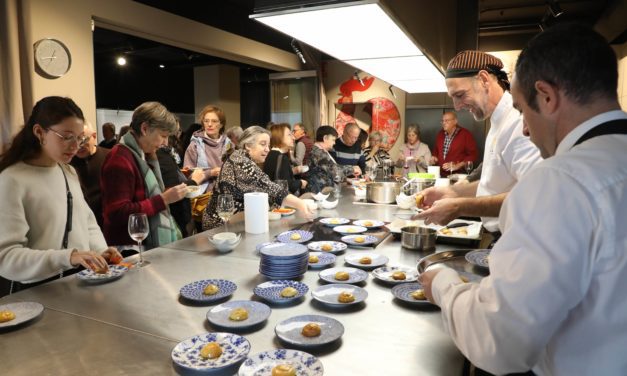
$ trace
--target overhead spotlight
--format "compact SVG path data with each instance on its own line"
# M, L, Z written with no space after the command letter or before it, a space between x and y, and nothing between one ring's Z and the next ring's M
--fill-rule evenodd
M393 90L393 87L395 86L391 85L390 85L388 89L389 89L390 92L395 99L397 98L397 96Z
M563 11L557 0L548 0L549 7L550 11L554 18L556 18L563 14Z
M303 64L306 64L306 61L304 56L301 51L296 44L296 40L294 39L292 39L291 44L291 46L296 55L297 55Z
M354 74L355 79L358 80L361 85L361 86L365 87L365 84L363 80L359 75L359 72L357 71L355 71Z
M121 57L118 57L116 61L119 66L125 66L127 62L125 58L123 56L119 56Z
M164 69L165 67L165 65L163 64L161 64L160 63L159 68Z

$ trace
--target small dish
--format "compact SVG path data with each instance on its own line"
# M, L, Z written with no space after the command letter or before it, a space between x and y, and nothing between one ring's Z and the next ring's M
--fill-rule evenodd
M367 228L362 226L346 225L339 225L341 226L337 226L333 227L333 231L343 234L353 234L362 233L367 231Z
M232 250L240 244L241 238L241 234L237 234L232 232L221 232L208 237L209 242L213 244L218 250L218 251L223 253L228 252Z
M336 199L335 201L330 201L326 200L320 201L319 205L324 209L333 209L338 206L339 200Z
M289 318L277 324L275 328L275 334L282 340L292 345L303 347L314 347L328 344L340 339L344 332L344 326L337 320L327 316L321 315L302 315ZM311 323L317 324L320 328L320 334L316 336L308 337L302 334L302 330L304 326Z
M14 319L0 324L0 329L4 328L13 327L18 325L32 320L36 318L43 313L44 307L42 304L35 302L17 302L15 303L11 303L0 305L0 311L10 311L14 313L15 317Z
M264 322L271 315L271 309L265 304L258 302L247 300L242 300L238 301L230 301L214 307L207 314L207 320L213 325L219 326L224 328L237 329L247 328ZM234 321L229 318L231 311L238 308L244 308L248 313L248 318L241 321Z
M271 211L279 213L283 216L289 216L294 214L296 210L292 208L277 208L279 209L274 209Z
M313 195L314 200L318 201L322 201L326 200L329 196L331 194L324 194L321 192L320 192Z
M388 257L377 253L369 252L358 252L345 255L344 261L348 264L355 267L365 269L371 269L379 267L385 265L389 261ZM364 258L368 258L370 261L370 263L362 263Z
M312 242L307 245L309 250L321 252L326 253L332 253L336 254L341 252L347 249L347 245L345 243L334 241L318 241L316 242ZM330 245L331 249L328 249Z
M491 250L487 249L480 249L474 250L469 252L465 254L465 259L472 264L484 268L489 268L489 256Z
M412 297L412 293L418 290L423 288L419 282L414 282L412 283L405 283L399 284L393 287L391 291L394 297L400 300L413 305L432 305L432 303L425 299L416 299Z
M326 218L323 218L318 221L326 226L331 227L332 227L345 224L350 223L350 220L346 218L330 217Z
M76 274L77 278L82 281L88 283L101 283L108 282L116 280L120 278L128 271L127 267L119 265L109 265L107 273L97 273L89 269L85 269Z
M381 227L385 225L385 222L379 220L375 220L367 219L365 220L358 220L353 222L354 225L359 226L365 227L368 229L373 229Z
M308 266L313 269L322 268L326 267L335 263L337 257L333 253L319 252L310 252L308 257L314 256L318 257L318 262L312 263L314 262L309 261Z
M221 279L206 279L192 282L182 287L179 292L182 297L189 300L197 302L213 302L232 295L237 289L237 285L232 281ZM203 294L204 289L211 284L217 286L219 290L216 294L210 295Z
M281 213L270 211L268 213L268 219L271 221L275 221L281 219L282 216Z
M285 303L294 301L305 295L310 290L306 284L300 282L288 280L276 280L262 283L256 286L253 290L254 294L272 303ZM296 288L297 294L292 297L283 297L281 294L282 290L288 287Z
M298 376L321 376L325 373L323 366L319 359L312 355L302 351L282 349L276 349L263 352L250 356L242 365L239 370L238 376L268 376L272 374L272 369L278 365L284 364L288 364L295 368Z
M368 294L366 290L357 286L346 284L331 284L318 287L317 289L312 291L312 297L319 302L333 306L345 306L357 304L364 301L367 298ZM339 302L338 297L340 294L346 292L351 293L354 297L354 301L345 303Z
M173 362L181 367L196 371L212 371L226 367L236 363L246 358L250 351L251 346L248 340L241 336L230 333L224 333L212 332L195 336L184 340L178 343L171 352L171 357ZM205 359L200 356L200 351L204 346L210 342L214 342L218 344L222 350L222 355L214 359Z
M368 278L368 273L360 269L349 267L338 267L334 268L331 268L320 271L318 275L323 280L330 283L341 284L351 284L358 283L364 281ZM335 278L337 272L344 272L348 273L348 280L339 280Z
M191 199L199 196L203 193L200 186L190 185L186 187L187 191L185 197Z
M371 245L375 243L379 240L378 238L372 235L348 235L343 237L340 239L344 242L354 246L367 246Z
M412 268L403 266L385 266L376 269L372 271L372 275L381 281L394 284L412 282L416 282L419 275L418 271ZM392 276L396 272L403 272L405 275L405 279L401 280L394 279Z
M302 230L293 230L287 231L282 233L277 236L277 241L284 243L303 243L308 241L313 238L313 233L308 231Z

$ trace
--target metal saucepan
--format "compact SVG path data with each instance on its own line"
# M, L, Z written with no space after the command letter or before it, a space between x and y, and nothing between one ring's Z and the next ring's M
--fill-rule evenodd
M399 195L402 183L396 182L374 182L366 185L366 197L369 202L384 204L395 203L396 201L396 196Z
M419 250L424 251L433 250L435 246L437 230L431 228L416 226L407 226L402 228L401 229L401 243L403 247L413 250Z

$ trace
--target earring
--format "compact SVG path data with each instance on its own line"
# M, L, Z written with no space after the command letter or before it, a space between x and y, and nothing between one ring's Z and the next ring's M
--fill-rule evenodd
M42 146L46 145L45 139L42 137L43 138L38 138L39 140L40 146Z

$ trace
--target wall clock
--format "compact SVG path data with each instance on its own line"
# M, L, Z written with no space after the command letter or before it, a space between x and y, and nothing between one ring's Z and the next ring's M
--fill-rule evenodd
M34 48L34 55L36 71L41 75L47 78L58 78L63 76L69 71L71 64L71 57L69 49L60 41L55 39L48 38L42 39L35 43Z

